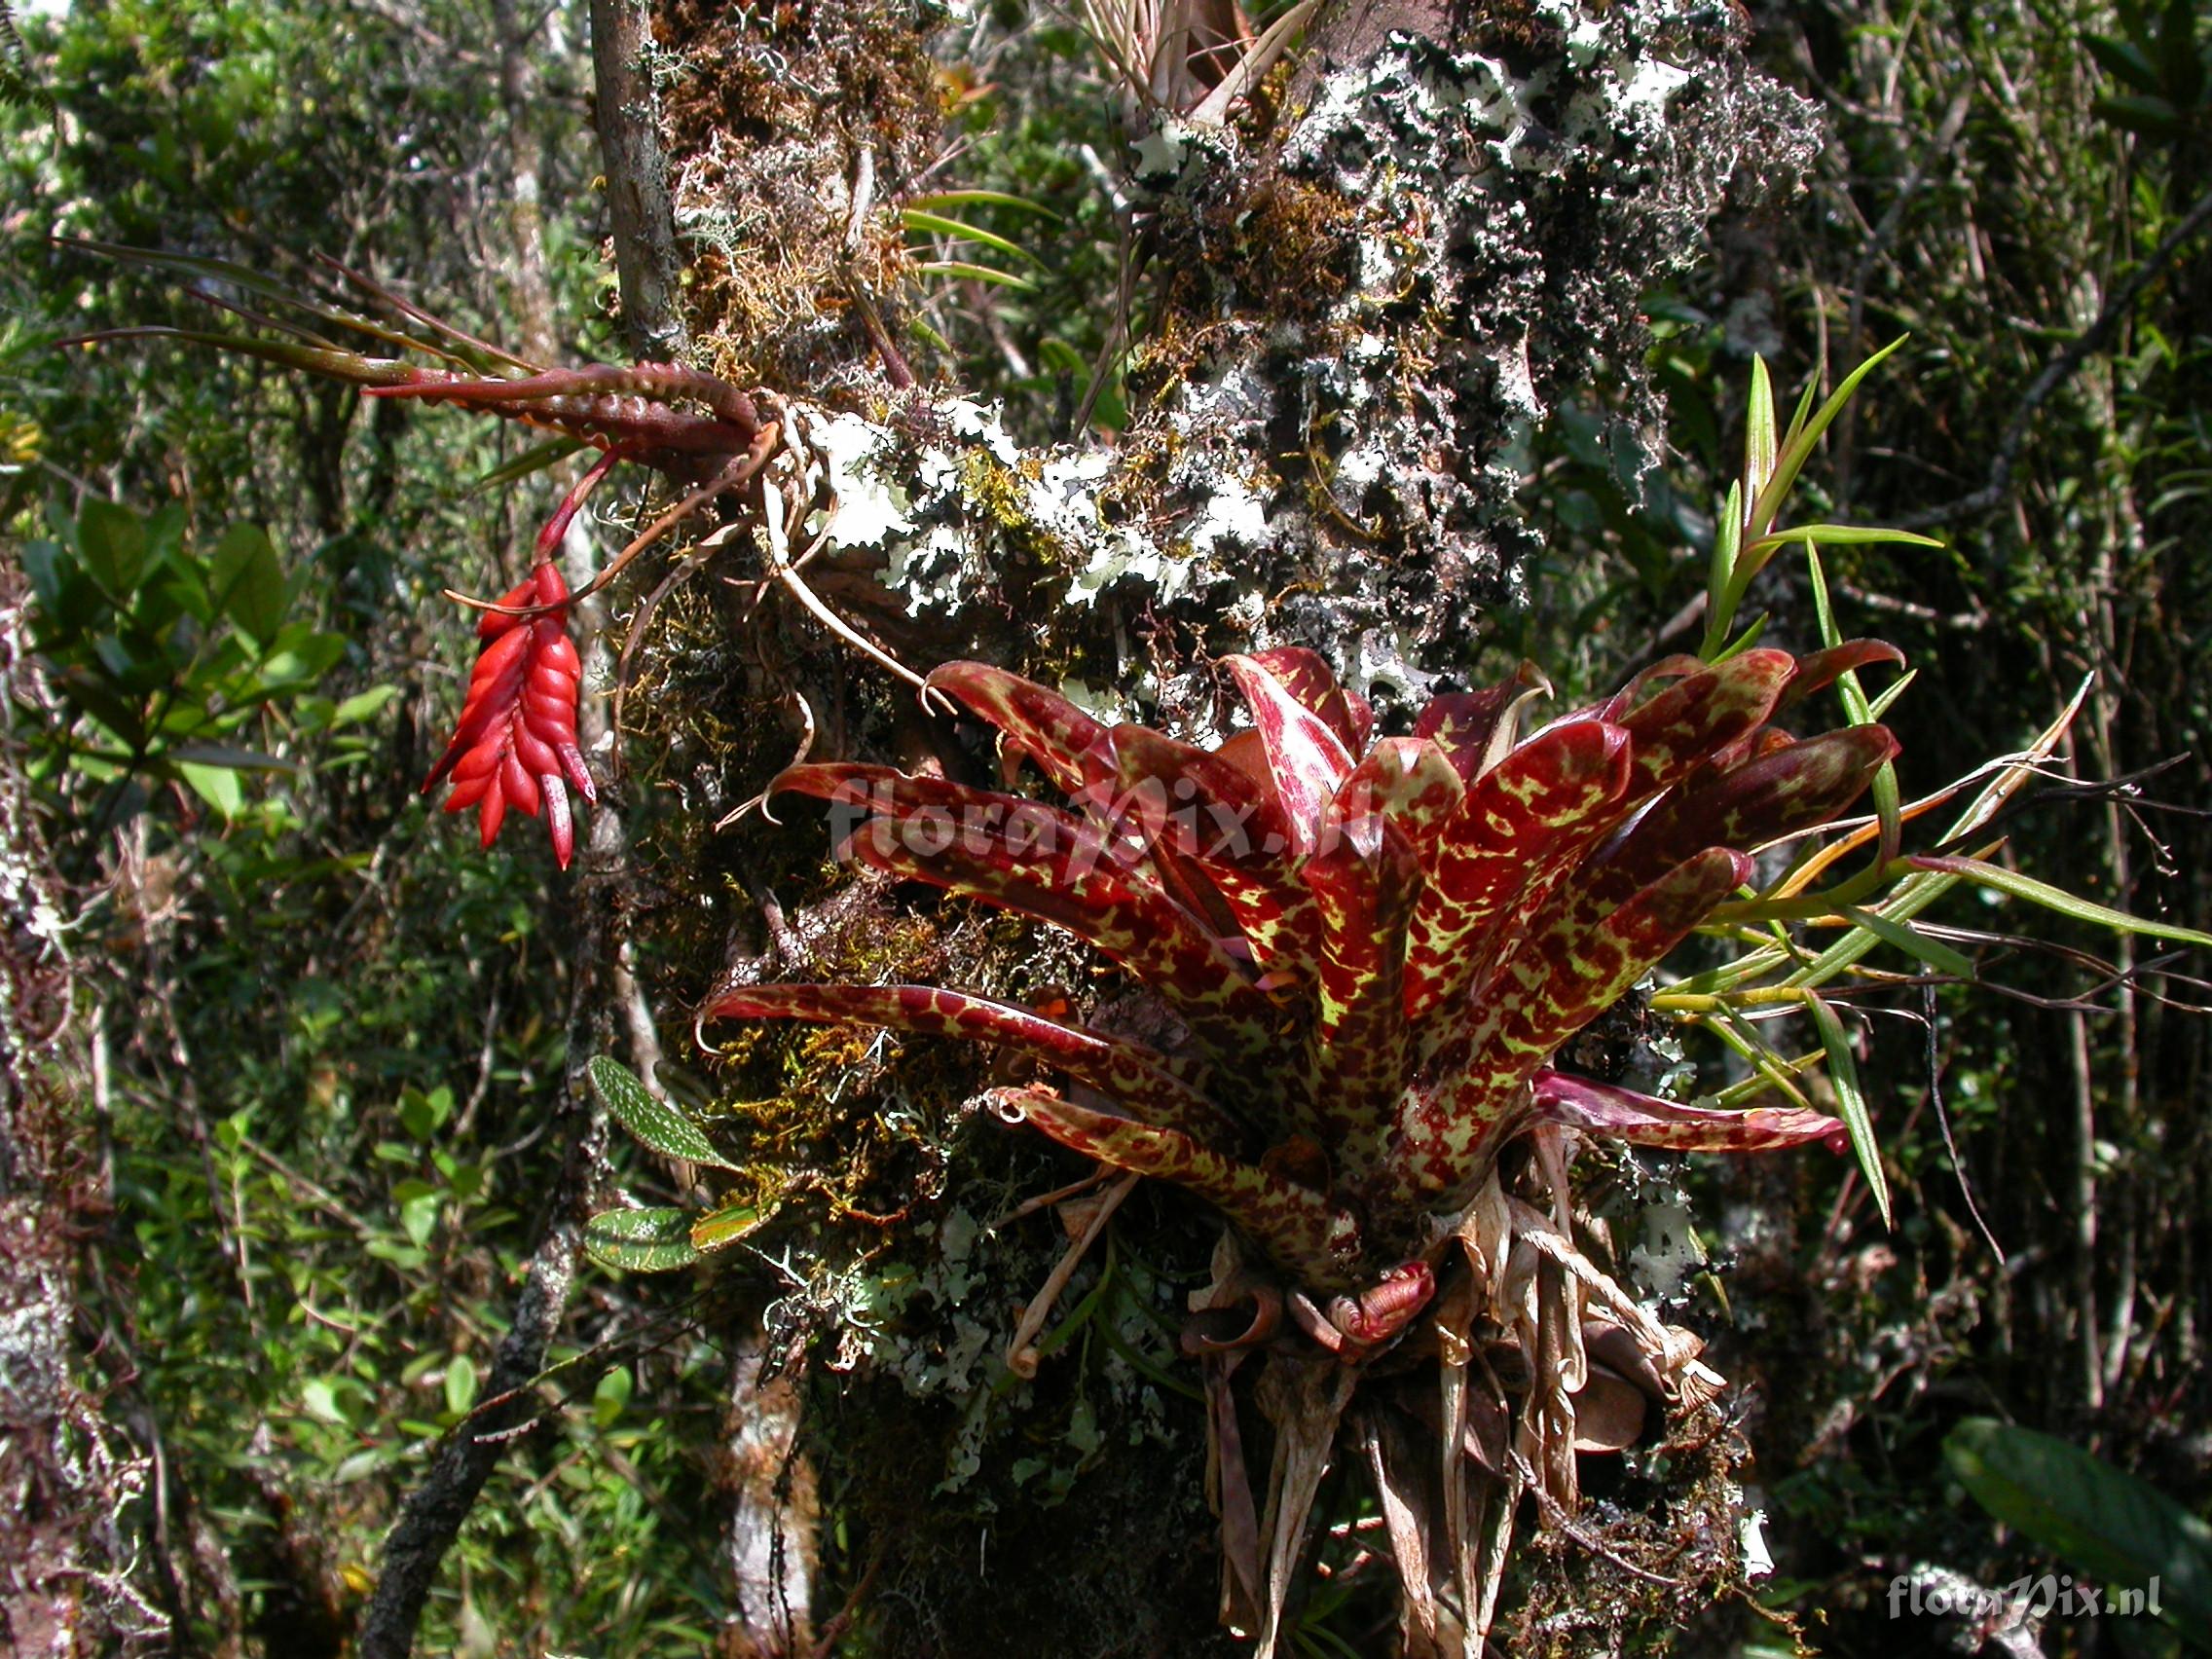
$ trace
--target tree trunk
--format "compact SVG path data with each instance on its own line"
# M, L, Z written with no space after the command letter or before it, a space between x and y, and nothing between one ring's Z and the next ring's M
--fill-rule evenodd
M94 1138L74 1102L84 1101L85 1056L59 895L11 732L0 731L0 1654L52 1659L147 1651L168 1629L146 1578L148 1561L131 1536L151 1482L153 1464L127 1443L121 1425L101 1411L105 1387L79 1350L78 1244L108 1205L87 1147ZM0 568L0 719L12 726L15 710L44 707L51 695L25 647L23 580L13 565Z
M1317 13L1301 55L1235 121L1148 119L1117 183L1133 204L1132 275L1150 287L1154 322L1129 377L1131 423L1114 447L1021 445L998 413L935 381L905 386L913 282L896 211L941 157L923 9L830 0L775 16L666 0L659 10L675 214L686 240L690 331L701 362L782 394L788 432L823 495L803 584L823 610L914 669L976 656L1055 682L1110 719L1217 731L1215 654L1309 645L1388 715L1472 665L1475 625L1519 599L1536 540L1523 504L1531 440L1567 399L1606 418L1622 467L1641 468L1659 414L1643 371L1642 296L1699 253L1715 215L1793 189L1817 143L1806 104L1745 68L1728 13L1659 0L1597 7L1344 3ZM857 1585L888 1651L1207 1651L1217 1577L1201 1414L1096 1352L994 1389L986 1363L1061 1248L1041 1221L984 1228L1023 1195L1070 1178L1003 1130L958 1128L958 1104L984 1081L972 1058L881 1044L836 1065L835 1092L753 1076L752 1099L809 1117L782 1190L835 1195L821 1228L795 1235L777 1319L811 1325L820 1381L803 1436L850 1536L818 1579L818 1623ZM709 767L666 780L691 812L716 817L763 787L794 751L978 773L988 764L795 604L800 583L759 581L776 550L741 539L714 566L756 601L711 600L744 646L713 690L642 716L648 745L713 714L730 735ZM866 898L818 878L830 837L802 816L780 828L755 820L693 857L784 900L811 978L929 977L1020 997L1091 973L1064 944ZM1207 1228L1144 1189L1121 1220L1150 1268L1203 1272ZM1172 1318L1177 1294L1161 1279L1137 1295ZM645 661L680 648L656 630Z

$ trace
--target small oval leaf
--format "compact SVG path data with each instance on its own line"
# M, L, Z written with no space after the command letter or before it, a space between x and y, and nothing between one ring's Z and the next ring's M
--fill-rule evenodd
M479 1381L474 1363L466 1354L455 1356L448 1364L444 1378L444 1393L448 1411L457 1416L466 1415L478 1396Z

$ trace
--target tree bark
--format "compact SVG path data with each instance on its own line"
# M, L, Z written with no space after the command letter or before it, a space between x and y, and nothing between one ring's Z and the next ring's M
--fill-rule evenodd
M608 199L625 332L633 350L642 358L675 359L685 347L685 331L679 298L682 262L676 239L654 88L645 60L649 42L644 0L591 0L591 21L596 112Z
M81 1150L89 1137L69 1103L85 1098L86 1056L75 1017L76 979L62 932L60 891L18 762L14 711L46 706L50 696L25 644L23 579L13 562L0 566L0 1653L51 1659L148 1651L168 1630L152 1585L139 1585L154 1567L130 1537L134 1508L149 1491L153 1464L127 1441L123 1425L101 1410L105 1390L78 1349L77 1239L87 1236L103 1200Z
M806 580L848 624L920 667L979 656L1058 683L1110 718L1217 731L1214 654L1284 644L1315 646L1386 712L1473 668L1472 629L1487 611L1519 604L1536 538L1523 501L1530 439L1570 399L1605 414L1622 469L1645 466L1658 406L1643 378L1643 294L1699 253L1722 209L1793 189L1816 145L1808 106L1748 69L1725 13L1656 0L1594 7L1349 3L1322 13L1272 113L1244 126L1152 120L1118 186L1133 203L1157 323L1130 385L1131 423L1114 448L1023 446L997 413L941 387L904 389L850 317L855 285L894 319L910 296L897 262L861 266L834 250L898 239L892 213L938 158L920 10L827 0L775 21L669 0L657 18L662 50L685 62L668 102L676 213L696 240L689 314L703 358L748 368L789 398L793 441L823 481L825 510ZM971 1494L1012 1492L1052 1459L1054 1425L992 1439L971 1354L1006 1338L988 1298L1016 1299L1045 1275L1035 1241L979 1240L959 1160L1000 1156L965 1143L940 1190L912 1194L889 1235L841 1239L833 1224L793 1246L820 1356L860 1379L811 1403L804 1437L864 1544L825 1578L901 1588L877 1599L878 1640L900 1652L981 1651L1014 1639L1052 1651L1194 1650L1215 1587L1196 1426L1150 1428L1135 1386L1097 1408L1108 1454L1040 1525L970 1519ZM803 707L812 758L928 756L950 774L976 763L793 608L783 613L782 651L730 695ZM916 1051L876 1079L902 1111L954 1112L963 1073ZM827 845L748 824L726 856L799 890ZM1025 998L1048 943L1028 935L1014 950L973 957L967 989ZM734 802L765 785L791 752L751 732L722 761ZM896 1332L857 1296L878 1255L916 1266ZM844 1144L806 1148L804 1177L825 1184L864 1157ZM1101 1546L1143 1596L1094 1582ZM725 557L731 582L761 574L742 540ZM886 937L916 922L876 903L867 921ZM1018 1396L1039 1412L1065 1376Z

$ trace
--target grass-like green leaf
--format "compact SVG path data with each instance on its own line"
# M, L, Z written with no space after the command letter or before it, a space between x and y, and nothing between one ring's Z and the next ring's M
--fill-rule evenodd
M1859 907L1846 907L1842 913L1856 926L1865 928L1885 942L1909 954L1939 972L1963 978L1971 978L1974 972L1972 963L1949 946L1902 923Z
M1951 874L2077 919L2118 932L2199 946L2212 946L2212 933L2145 920L2073 895L2060 888L1979 859L1950 856L1913 856L1907 862L1922 869Z
M1014 288L1023 291L1035 291L1036 283L1021 276L970 262L953 260L918 261L913 268L920 275L977 280Z
M1867 701L1868 715L1874 720L1881 720L1891 708L1917 677L1918 669L1905 671L1894 683Z
M1907 336L1901 336L1868 357L1842 382L1810 421L1796 420L1786 437L1774 472L1759 488L1746 517L1753 535L1763 535L1771 524L1821 436L1839 414L1869 373L1904 344Z
M1744 477L1745 488L1756 494L1773 471L1779 450L1773 393L1769 372L1762 356L1754 354L1751 366L1751 380L1746 428Z
M585 1226L584 1248L601 1265L623 1271L646 1272L670 1272L698 1262L702 1253L691 1241L692 1214L676 1206L610 1210L592 1217Z
M604 1107L642 1144L668 1157L699 1164L735 1170L735 1166L722 1158L695 1124L654 1097L634 1074L608 1055L593 1056L586 1069L590 1086Z
M1037 215L1055 222L1061 222L1063 215L1029 199L1009 193L980 189L964 189L935 193L914 198L908 203L909 208L935 214L944 209L982 205L1007 207Z
M485 472L465 487L461 494L471 496L501 488L543 470L586 446L581 440L569 437L558 437L531 446L509 461Z
M1821 545L1851 545L1884 543L1901 543L1925 547L1939 548L1946 545L1939 539L1911 532L1869 526L1857 526L1821 522L1808 525L1795 526L1759 536L1744 548L1747 561L1756 556L1763 566L1765 556L1789 543L1806 542Z
M1729 600L1743 530L1744 497L1741 483L1732 483L1715 526L1714 546L1709 571L1707 597L1707 632L1699 654L1711 661L1726 643L1736 605Z
M1865 1098L1862 1089L1847 1033L1834 1010L1817 995L1808 994L1805 1004L1819 1033L1826 1058L1829 1079L1837 1099L1837 1114L1846 1126L1859 1162L1885 1226L1892 1225L1891 1198Z
M1901 794L1894 765L1886 763L1876 772L1870 791L1880 829L1876 868L1886 868L1895 860L1901 844ZM1809 537L1805 549L1823 645L1832 649L1842 644L1817 545ZM1855 671L1844 671L1835 680L1836 690L1849 718L1857 724L1869 724L1875 717Z
M1034 254L1011 239L948 216L909 207L902 212L902 221L907 230L975 243L1037 264L1042 264Z

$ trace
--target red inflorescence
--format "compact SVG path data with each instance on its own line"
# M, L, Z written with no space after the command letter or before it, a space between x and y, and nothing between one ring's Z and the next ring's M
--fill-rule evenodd
M566 869L572 856L573 831L568 787L571 782L587 801L596 801L596 791L578 746L575 720L581 663L567 631L568 589L554 564L541 561L526 580L498 601L503 607L556 606L531 618L487 609L478 625L481 648L456 734L423 787L426 794L451 773L454 788L444 806L447 812L477 806L482 845L491 846L510 807L535 817L542 803L557 861Z

